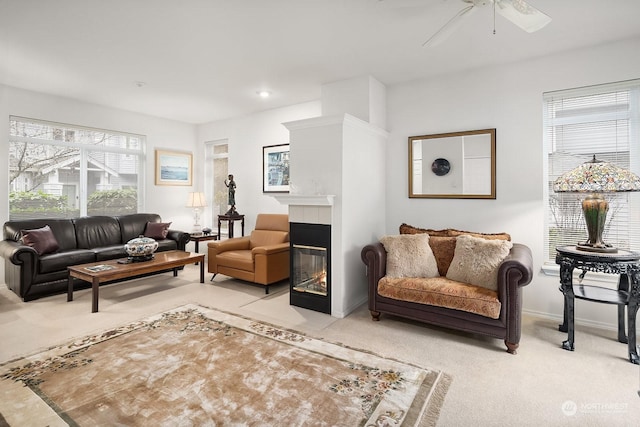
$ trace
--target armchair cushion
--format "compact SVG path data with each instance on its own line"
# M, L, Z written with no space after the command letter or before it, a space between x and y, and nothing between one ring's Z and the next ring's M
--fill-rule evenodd
M273 245L288 242L289 233L285 231L267 230L260 230L256 229L251 232L250 239L250 246L252 249L256 247Z
M502 262L508 255L513 245L510 241L504 240L489 240L468 235L461 235L456 238L457 240L453 259L446 275L448 279L460 282L468 283L495 291L498 289L497 281L499 267Z
M429 234L420 234L410 235L387 236L381 237L381 241L387 253L387 263L386 268L387 276L391 278L412 277L438 277L439 275L435 257L429 244Z

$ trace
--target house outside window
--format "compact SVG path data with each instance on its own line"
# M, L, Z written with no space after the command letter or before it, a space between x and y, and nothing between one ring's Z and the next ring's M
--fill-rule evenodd
M144 136L11 116L10 120L9 151L9 220L40 218L72 218L80 216L119 215L143 211L143 184L145 156Z
M544 115L544 137L546 162L545 209L546 213L545 230L545 265L555 264L555 248L559 246L572 245L585 242L588 238L580 201L587 195L583 193L555 193L552 188L553 182L562 174L592 159L594 154L598 160L607 161L640 175L640 80L628 81L546 93L543 95ZM610 204L603 238L605 242L620 249L640 250L640 193L611 193L604 195Z

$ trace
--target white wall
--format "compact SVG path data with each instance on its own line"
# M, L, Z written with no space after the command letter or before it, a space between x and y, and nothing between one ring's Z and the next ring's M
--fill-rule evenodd
M76 101L70 99L43 94L0 85L0 136L0 144L4 161L0 162L0 189L0 225L8 220L8 164L6 158L8 139L8 120L11 115L138 134L146 135L145 206L145 211L159 214L164 220L173 222L172 228L190 231L193 221L193 211L185 207L188 191L194 191L193 187L179 186L155 186L155 148L193 151L196 160L196 127L192 125ZM203 174L200 163L194 161L194 185ZM0 281L4 284L4 263L0 263Z
M402 222L425 228L452 228L488 232L510 232L513 240L527 245L533 250L535 277L525 289L524 310L560 318L562 311L562 297L558 289L559 277L545 276L540 270L543 260L543 239L544 227L543 194L544 177L543 172L542 92L631 79L640 77L640 38L542 58L530 61L448 75L422 81L387 87L388 130L390 134L387 150L387 233L396 233ZM408 136L480 129L497 128L497 200L408 199ZM579 301L576 305L576 321L614 328L617 311L614 306Z
M386 233L396 233L401 222L423 227L442 228L450 227L487 232L508 231L515 241L528 245L533 250L535 276L532 283L525 288L524 310L559 318L563 312L558 277L544 276L541 272L544 228L543 193L542 92L636 78L640 76L640 38L518 63L448 75L421 81L387 87L387 128L390 132L387 148L386 199ZM148 152L152 154L154 148L188 147L194 151L195 176L203 177L204 141L228 139L230 154L229 171L234 174L238 185L236 196L239 212L247 214L247 230L253 229L257 212L286 213L288 208L262 192L262 146L288 143L288 131L280 123L321 116L320 100L195 127L188 125L0 86L0 133L8 135L8 115L17 115L124 131L147 135ZM497 128L497 200L437 199L408 199L408 136L489 128ZM146 175L147 212L156 212L186 228L192 225L191 213L181 202L169 204L165 200L185 200L189 187L154 187L153 182L153 162L149 160ZM614 306L578 301L576 309L576 321L614 328L616 315ZM7 219L7 185L0 185L0 221ZM7 162L0 164L0 180L8 180ZM202 223L211 223L211 212L205 209Z
M289 143L289 132L282 123L320 116L321 112L320 100L282 108L270 110L243 117L220 121L199 125L197 138L202 146L208 141L227 139L229 146L229 173L233 174L237 185L236 194L236 207L239 213L245 214L245 228L246 232L254 229L256 213L288 213L288 206L280 204L276 199L267 193L262 193L262 147L272 145L285 144ZM203 214L203 224L218 224L212 217L212 213L208 211ZM202 160L205 156L199 156L200 167L203 168Z

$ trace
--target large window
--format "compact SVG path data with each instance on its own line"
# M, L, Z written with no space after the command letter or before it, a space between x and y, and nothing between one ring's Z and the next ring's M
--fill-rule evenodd
M14 220L29 218L71 218L79 216L115 215L139 212L143 205L143 169L145 160L143 136L10 116L9 155L9 219Z
M622 82L554 92L544 93L544 134L547 162L546 209L547 217L545 235L545 262L552 264L555 258L555 246L572 245L587 240L586 228L582 212L581 201L586 194L566 193L553 193L552 185L557 177L596 156L598 160L607 161L640 174L640 80ZM640 193L615 193L605 195L610 204L603 238L605 242L621 249L640 250Z

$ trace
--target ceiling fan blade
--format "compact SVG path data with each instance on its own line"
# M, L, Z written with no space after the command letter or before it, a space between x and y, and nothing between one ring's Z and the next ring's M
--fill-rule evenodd
M531 33L539 30L551 22L552 19L547 15L532 6L524 0L494 0L495 2L497 12L504 17L527 32Z
M463 18L470 16L476 8L473 4L461 10L443 26L427 40L421 45L424 47L430 47L435 46L439 44L445 40L451 34L457 29L464 20Z

